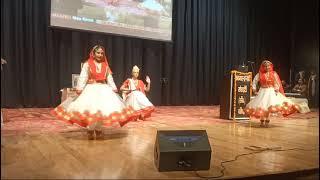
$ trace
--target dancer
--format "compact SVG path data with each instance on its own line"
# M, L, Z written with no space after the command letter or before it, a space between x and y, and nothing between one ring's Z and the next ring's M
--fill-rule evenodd
M111 71L106 57L104 48L99 45L95 45L90 53L90 57L83 65L77 85L77 93L79 96L74 99L64 101L63 103L53 110L53 114L57 116L59 119L64 120L72 124L75 123L83 127L88 128L88 139L94 139L94 134L97 140L102 137L102 126L110 126L114 123L118 123L122 126L131 120L132 120L134 112L131 107L126 107L123 101L119 95L115 93L117 89L113 80Z
M123 84L120 89L123 93L123 98L125 102L128 107L132 107L135 111L135 117L139 119L143 120L148 117L150 117L152 112L154 111L154 107L153 105L148 99L145 94L145 92L149 92L150 90L151 79L147 76L146 77L147 87L142 81L138 79L140 69L136 66L134 66L132 70L132 78L127 79Z
M259 72L255 77L253 81L252 88L253 93L258 95L246 105L245 112L247 115L259 118L261 122L261 126L268 127L270 121L269 117L270 113L280 113L285 116L287 116L297 111L300 108L292 102L292 101L285 97L281 82L279 77L277 73L273 69L273 65L269 60L264 60L261 65ZM257 94L257 85L259 81L260 87L259 91Z

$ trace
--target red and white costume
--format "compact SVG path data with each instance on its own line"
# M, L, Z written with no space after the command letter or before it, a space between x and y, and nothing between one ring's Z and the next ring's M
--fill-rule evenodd
M106 126L110 126L114 123L118 123L122 126L131 120L133 120L134 110L130 107L125 105L121 97L113 91L117 89L112 78L112 73L108 65L107 60L104 55L105 60L101 63L95 62L93 51L91 51L89 60L83 65L78 82L77 89L83 91L76 99L66 100L51 112L62 120L64 120L72 124L75 123L83 127L87 127L90 129L95 129L99 128L103 125Z
M263 63L261 64L259 72L255 77L253 81L252 87L253 91L257 89L257 84L260 83L260 88L258 93L256 97L249 102L246 106L245 113L250 116L254 117L259 118L269 113L279 113L285 116L289 115L299 110L299 106L295 105L291 100L285 97L283 88L279 77L277 73L273 71L273 67L272 63L268 61L267 63L270 63L270 70L268 73Z
M123 83L122 87L128 88L127 89L131 92L123 96L126 106L128 107L132 107L135 111L135 116L137 117L141 117L146 118L151 116L151 114L154 110L155 109L153 105L148 99L145 94L145 89L146 87L142 80L135 80L131 78L129 78Z

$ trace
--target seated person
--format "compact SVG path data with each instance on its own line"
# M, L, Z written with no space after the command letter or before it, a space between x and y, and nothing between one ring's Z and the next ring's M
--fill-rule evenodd
M286 83L285 79L284 81L283 79L281 82L285 93L289 93L291 90L291 85Z
M135 110L136 118L134 119L139 119L144 120L149 117L151 116L151 114L154 110L155 109L153 105L146 96L145 93L150 91L150 85L151 81L149 77L147 75L146 79L147 85L145 85L143 81L138 79L139 75L139 68L135 65L132 70L132 78L128 78L123 84L120 89L123 93L123 98L127 107L131 107Z
M303 70L301 70L296 74L295 79L295 83L299 83L298 82L301 78L304 82L306 77L305 76L305 71Z
M307 96L307 86L304 82L303 79L299 79L298 81L298 85L297 83L292 90L293 93L298 93L302 96L300 97L306 98Z
M313 68L310 73L310 76L308 80L308 99L311 107L316 107L316 102L318 98L317 97L319 85L318 78L315 70Z

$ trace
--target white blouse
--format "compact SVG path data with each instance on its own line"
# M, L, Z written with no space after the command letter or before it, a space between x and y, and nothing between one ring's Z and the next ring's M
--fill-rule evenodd
M80 75L78 79L77 85L76 89L79 90L83 90L86 85L89 78L90 71L88 62L85 62L83 65ZM117 88L114 82L113 78L111 74L108 74L107 79L107 85L109 85L113 90L117 90ZM97 72L101 72L101 67L102 67L101 63L97 63L95 62Z
M252 88L255 92L257 89L257 85L260 79L259 74L260 73L257 73L253 80L252 84ZM280 83L279 85L277 80L276 80L278 77L277 73L275 72L274 71L275 85L274 83L274 88L277 90L279 90L280 86Z

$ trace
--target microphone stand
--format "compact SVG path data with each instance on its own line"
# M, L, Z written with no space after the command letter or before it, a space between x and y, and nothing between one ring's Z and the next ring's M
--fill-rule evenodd
M255 72L255 62L249 61L247 62L250 63L250 66L253 73L253 77L254 77L256 73Z

